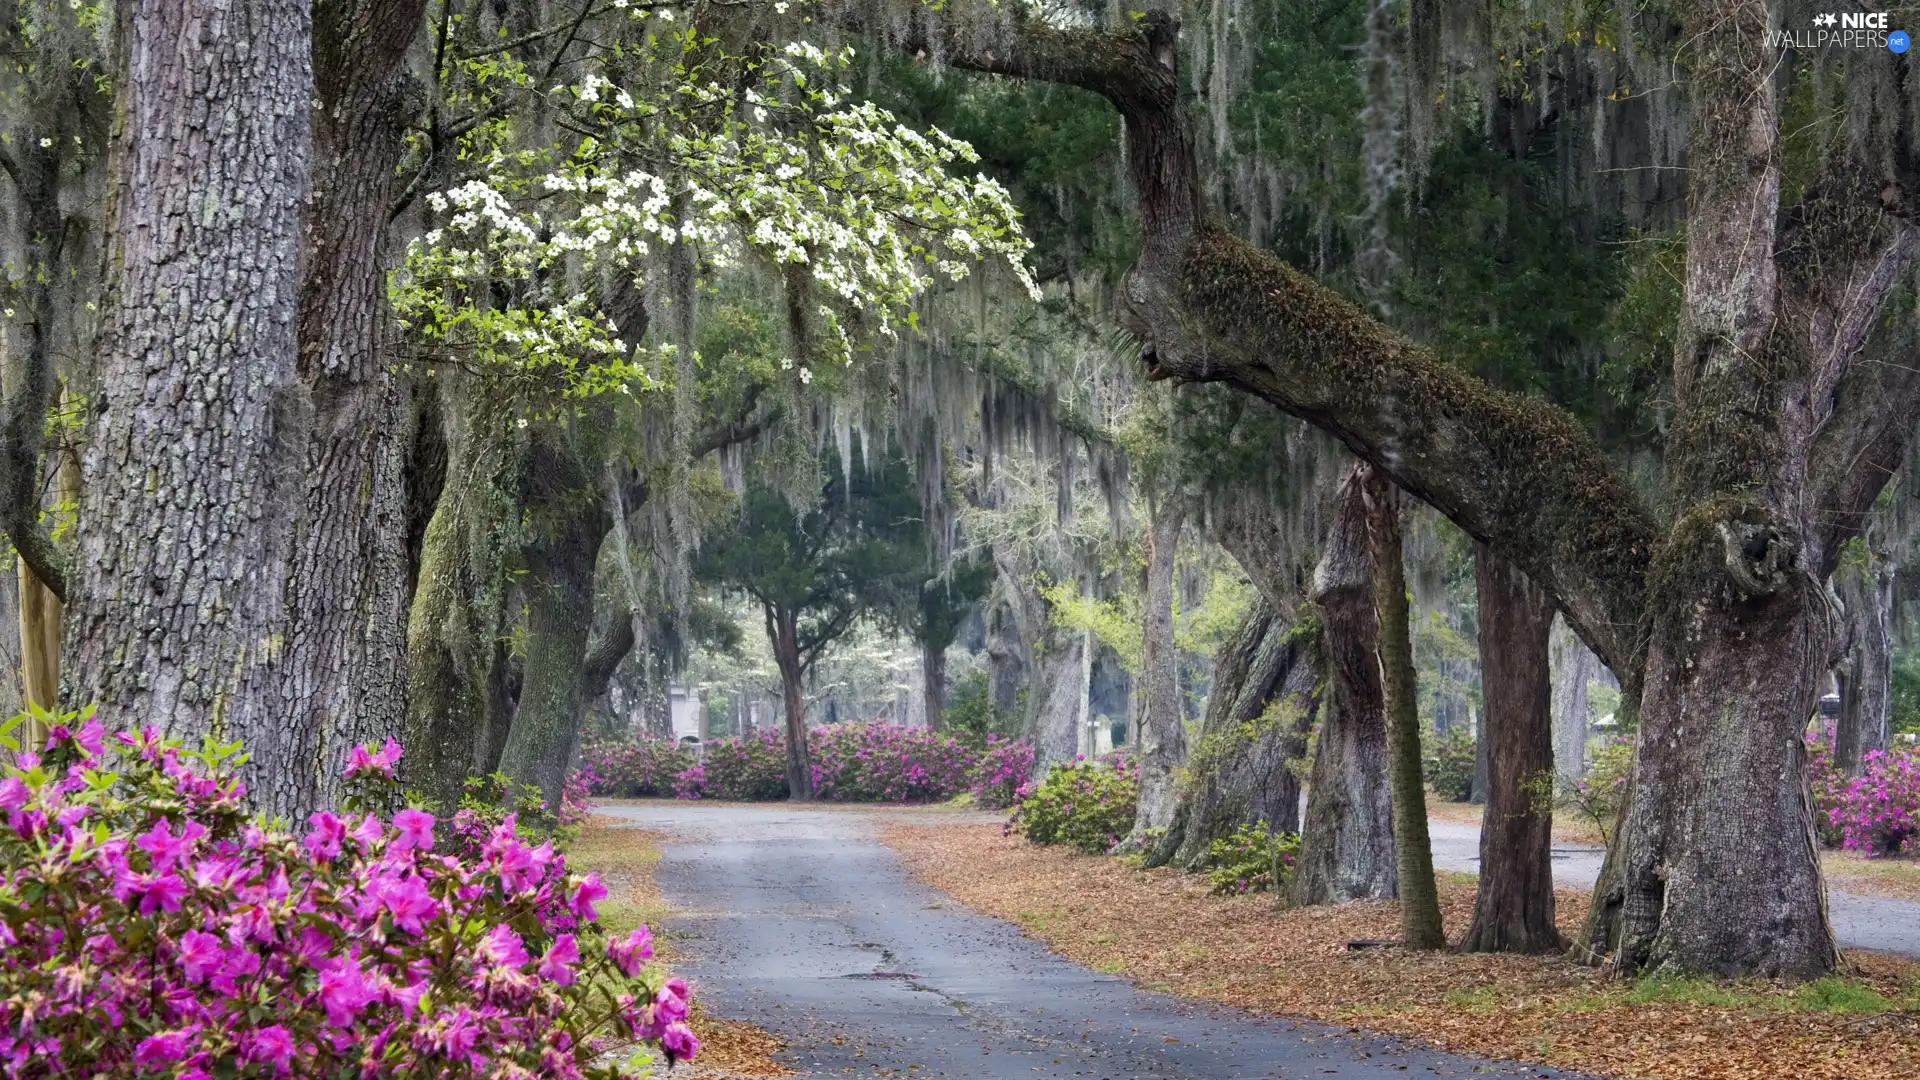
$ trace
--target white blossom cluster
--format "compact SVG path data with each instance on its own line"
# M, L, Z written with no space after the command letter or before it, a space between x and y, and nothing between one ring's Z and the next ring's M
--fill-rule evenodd
M558 363L584 387L603 388L638 371L610 320L564 282L589 279L610 263L642 277L657 246L691 243L708 265L725 266L747 259L805 267L819 297L817 359L852 360L850 321L891 337L915 296L937 281L963 279L979 261L1001 258L1032 295L1040 294L1024 262L1029 247L1008 192L992 179L957 175L953 168L978 163L972 147L941 132L917 133L871 102L854 102L830 80L850 64L852 50L828 51L797 41L755 68L753 84L740 94L682 68L666 93L641 101L597 74L554 92L578 124L593 132L561 167L517 172L517 159L498 154L486 177L429 197L442 225L413 242L392 289L397 311L416 330L502 363L548 368ZM504 292L519 299L511 305L488 301Z

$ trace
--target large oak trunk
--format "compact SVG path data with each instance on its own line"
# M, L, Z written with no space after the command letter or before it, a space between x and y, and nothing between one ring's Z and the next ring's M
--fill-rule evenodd
M500 761L500 771L514 782L538 787L550 808L558 809L570 758L584 713L583 670L594 613L594 581L598 554L612 524L606 498L582 448L598 446L597 432L611 422L605 406L590 406L566 428L556 421L541 425L530 442L527 529L520 553L526 573L520 581L527 612L525 660L520 694Z
M1158 502L1151 508L1146 569L1141 682L1146 701L1136 758L1139 766L1139 794L1134 828L1115 850L1136 853L1172 824L1177 797L1176 778L1187 757L1187 742L1179 692L1178 667L1173 628L1174 575L1178 544L1186 515L1185 500L1176 495Z
M776 664L781 674L786 738L787 770L790 798L797 801L811 800L814 795L811 757L807 739L803 682L806 671L800 652L796 615L785 609L768 608L766 612L767 626Z
M99 704L110 726L148 725L195 743L202 735L243 739L254 756L248 779L269 792L280 774L312 769L282 708L276 670L284 660L290 532L301 500L306 398L297 377L295 335L303 206L307 193L313 83L309 5L297 0L128 0L116 5L116 117L111 146L113 201L108 237L109 273L79 521L78 587L67 620L75 696Z
M1317 625L1284 620L1263 597L1215 658L1207 712L1188 764L1188 777L1172 825L1150 854L1146 864L1197 870L1206 862L1213 841L1226 838L1242 825L1264 825L1276 833L1298 833L1301 787L1298 771L1304 766L1307 737L1318 716L1321 695L1320 640Z
M1460 946L1463 951L1553 952L1564 947L1555 924L1551 855L1552 810L1549 798L1553 761L1548 644L1554 615L1552 600L1520 571L1481 544L1476 549L1479 645L1488 747L1488 791L1480 839L1480 872L1472 922Z
M1306 813L1294 874L1293 901L1302 905L1395 897L1399 879L1388 777L1388 747L1375 599L1375 556L1369 542L1362 467L1354 468L1341 485L1334 518L1314 579L1311 601L1319 616L1321 649L1328 687L1311 770Z
M281 709L301 762L271 771L262 802L296 821L317 805L333 805L341 795L340 764L352 745L400 736L403 732L409 561L406 549L406 458L413 441L411 396L390 371L387 345L393 330L386 310L387 223L405 118L400 63L420 20L425 0L322 0L314 5L314 94L325 106L313 113L313 196L308 206L298 318L299 371L312 411L299 477L303 486L287 587L286 653L278 678Z
M1562 617L1555 616L1549 639L1549 659L1552 685L1551 698L1554 767L1557 777L1570 781L1584 776L1586 769L1585 755L1589 728L1589 683L1601 675L1603 670L1596 656L1580 642Z
M1834 574L1834 585L1842 604L1846 628L1846 657L1839 667L1841 708L1834 734L1833 766L1849 776L1861 775L1865 754L1888 748L1891 689L1891 644L1890 621L1893 605L1894 570L1883 555L1871 554L1859 565L1850 561Z

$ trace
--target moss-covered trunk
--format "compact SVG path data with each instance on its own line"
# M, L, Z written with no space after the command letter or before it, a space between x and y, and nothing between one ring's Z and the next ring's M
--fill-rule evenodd
M1134 826L1116 850L1129 853L1141 851L1172 824L1177 796L1176 779L1188 756L1184 717L1181 707L1173 622L1174 576L1179 538L1186 516L1185 498L1175 495L1155 502L1150 511L1147 560L1144 572L1144 613L1141 685L1147 707L1139 725L1140 737L1135 756L1139 766L1139 794Z
M1207 712L1189 760L1181 801L1170 828L1150 853L1146 863L1195 870L1203 865L1213 841L1226 838L1239 826L1263 824L1276 833L1298 833L1301 786L1298 770L1303 769L1308 736L1317 718L1321 694L1320 642L1316 623L1285 620L1263 596L1215 658Z
M1327 684L1321 723L1315 738L1305 819L1294 874L1293 901L1301 906L1397 896L1399 878L1388 776L1388 746L1375 598L1375 554L1369 542L1364 485L1370 470L1358 465L1349 471L1336 497L1333 521L1316 570L1310 599L1319 619L1321 656Z
M1402 944L1410 948L1442 948L1446 943L1437 895L1427 823L1415 671L1412 656L1399 508L1400 495L1378 471L1363 465L1368 534L1375 561L1375 600L1379 625L1394 840L1397 852Z
M1488 789L1480 840L1480 872L1472 921L1460 945L1463 951L1540 953L1557 951L1565 946L1556 928L1551 861L1551 785L1553 761L1548 644L1555 612L1550 598L1517 569L1480 544L1476 550L1479 649L1485 702L1483 721L1488 743Z
M1833 765L1849 776L1861 775L1865 754L1888 747L1891 694L1891 622L1893 607L1894 568L1883 554L1862 552L1861 560L1848 559L1834 575L1833 581L1844 611L1847 645L1844 661L1839 665L1841 709L1835 728Z
M402 766L407 784L445 808L457 805L465 778L479 771L496 690L495 667L504 626L508 563L519 551L521 510L526 497L526 438L501 404L470 387L474 395L447 408L459 418L443 488L422 540L418 579L408 625L408 722Z
M612 421L607 404L589 404L568 422L548 421L535 427L530 441L525 535L521 548L520 590L527 611L520 693L500 762L500 771L516 783L537 787L552 808L557 809L569 761L583 716L583 670L594 613L595 573L601 546L612 526L597 455Z

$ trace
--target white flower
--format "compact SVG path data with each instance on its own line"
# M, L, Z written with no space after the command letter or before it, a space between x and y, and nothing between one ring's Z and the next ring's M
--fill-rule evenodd
M781 361L781 366L782 370L789 370L793 368L795 362L789 357L783 357ZM8 315L13 314L9 308Z
M53 141L51 138L43 137L39 142L40 147L45 148L49 148L53 145Z
M811 370L803 366L799 371L799 378L803 385L810 384L812 377Z

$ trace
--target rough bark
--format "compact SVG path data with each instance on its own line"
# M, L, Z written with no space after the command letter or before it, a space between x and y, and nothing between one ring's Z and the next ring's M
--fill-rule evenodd
M1588 684L1602 671L1597 657L1578 640L1561 617L1556 614L1549 639L1549 652L1552 686L1551 710L1552 714L1554 768L1557 775L1568 780L1578 779L1586 773L1585 751L1589 728Z
M946 671L946 648L922 642L922 672L926 726L929 731L940 731L946 705L947 688Z
M1360 469L1370 545L1374 556L1375 602L1378 619L1394 841L1397 852L1402 944L1410 948L1442 948L1446 942L1438 901L1427 822L1415 675L1411 650L1408 603L1403 561L1399 494L1371 465Z
M1028 684L1028 708L1023 729L1024 735L1035 747L1035 774L1041 774L1056 764L1073 761L1078 751L1078 739L1085 685L1084 663L1085 635L1079 631L1062 628L1048 624L1040 633L1033 681Z
M1149 866L1170 865L1189 871L1202 867L1213 841L1226 838L1241 825L1263 824L1276 833L1299 832L1300 780L1309 735L1318 717L1321 693L1320 642L1317 624L1283 620L1262 597L1215 659L1207 710L1173 823L1146 860Z
M78 583L67 626L76 700L97 702L110 726L150 725L191 742L206 734L245 741L254 758L248 780L269 783L278 772L307 770L280 704L275 668L283 655L290 534L301 496L299 429L307 406L296 372L296 322L303 207L307 192L313 84L309 6L297 0L172 0L117 4L115 83L120 98L111 141L112 214L107 243L109 271L79 523Z
M424 10L424 0L321 0L313 5L314 110L311 127L313 192L307 206L298 312L298 368L308 407L297 474L301 489L286 590L285 658L277 673L280 709L302 768L273 769L262 797L267 808L299 821L314 807L334 804L342 794L339 765L353 745L399 736L404 730L409 559L406 547L407 455L413 441L411 394L387 361L393 329L385 303L388 242L387 216L407 113L401 64Z
M521 589L527 614L523 680L508 739L501 755L500 771L517 783L538 788L550 807L558 809L569 760L584 713L583 670L593 618L595 569L600 548L613 524L601 489L597 456L586 452L601 446L599 435L611 422L607 405L588 405L584 416L565 424L555 421L540 425L530 441L526 536L521 546Z
M1884 555L1870 554L1862 565L1843 564L1833 579L1846 623L1847 650L1842 664L1836 669L1840 676L1841 711L1835 726L1833 765L1849 776L1861 775L1865 753L1888 748L1892 641L1890 627L1893 604L1894 570Z
M1379 624L1375 609L1375 560L1369 541L1361 470L1355 467L1341 484L1332 525L1314 579L1310 600L1319 614L1321 651L1327 684L1322 722L1317 734L1300 847L1294 871L1293 901L1301 905L1338 903L1358 899L1383 899L1397 896L1399 877L1388 776L1385 705L1379 649Z
M1176 777L1187 759L1186 721L1181 707L1173 622L1174 576L1180 534L1186 518L1185 498L1175 495L1157 501L1150 509L1147 561L1144 573L1144 610L1141 686L1146 700L1136 757L1139 767L1139 794L1133 830L1117 847L1121 852L1139 852L1171 825L1177 800Z
M1480 841L1480 870L1472 921L1460 945L1463 952L1558 952L1565 945L1556 928L1551 862L1551 806L1547 787L1553 774L1553 757L1548 643L1555 614L1551 599L1513 566L1482 545L1476 549L1479 648L1485 704L1483 724L1488 736L1489 785Z

